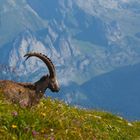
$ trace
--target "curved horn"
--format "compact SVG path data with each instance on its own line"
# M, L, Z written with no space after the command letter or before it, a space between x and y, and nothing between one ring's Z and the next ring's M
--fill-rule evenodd
M47 66L50 74L50 77L55 77L55 68L51 60L46 56L40 53L34 53L36 52L32 53L28 53L23 56L26 57L27 57L25 61L29 58L33 56L40 58Z

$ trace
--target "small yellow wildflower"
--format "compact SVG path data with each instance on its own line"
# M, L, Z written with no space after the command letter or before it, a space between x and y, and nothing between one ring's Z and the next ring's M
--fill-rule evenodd
M40 104L42 106L45 104L41 101Z
M103 118L100 116L96 116L95 114L94 118L101 119Z
M14 125L10 126L15 129L16 127L17 129L17 125L12 124Z
M46 115L46 113L41 112L41 114L44 118Z
M66 131L66 134L68 134L68 129L64 130Z
M45 130L43 129L42 128L41 133L45 133Z
M131 123L127 123L129 124L127 125L132 127L134 125Z

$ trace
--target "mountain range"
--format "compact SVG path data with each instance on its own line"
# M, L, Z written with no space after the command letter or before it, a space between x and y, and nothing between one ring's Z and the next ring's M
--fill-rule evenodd
M0 5L0 67L1 71L0 76L1 79L10 79L18 81L28 81L33 82L39 79L44 74L48 72L44 64L35 58L29 59L26 63L23 56L28 52L33 51L44 53L50 57L54 63L56 67L59 81L61 85L62 89L60 94L54 96L62 99L71 104L77 105L81 107L102 109L111 111L115 113L119 113L128 118L136 119L140 119L138 108L140 105L138 102L140 88L139 87L140 80L138 77L140 73L140 26L140 2L137 0L89 0L85 2L84 0L41 0L1 0ZM132 103L131 100L135 99Z

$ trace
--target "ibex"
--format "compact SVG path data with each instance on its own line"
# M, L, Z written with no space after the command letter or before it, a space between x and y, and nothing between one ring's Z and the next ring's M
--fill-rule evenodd
M43 96L47 88L48 88L53 92L58 92L60 89L57 79L56 75L56 71L54 66L51 60L46 56L40 53L28 53L23 57L26 57L26 60L32 56L37 57L43 61L46 65L47 66L49 71L49 75L45 75L38 80L37 82L33 83L21 83L13 81L5 80L0 80L0 90L2 91L1 94L3 93L4 97L8 100L14 103L19 103L20 105L21 106L26 107L30 107L38 103L39 103L39 101Z

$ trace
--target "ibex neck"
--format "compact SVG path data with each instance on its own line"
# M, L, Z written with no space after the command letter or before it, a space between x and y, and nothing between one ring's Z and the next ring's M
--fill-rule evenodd
M39 93L43 93L43 95L48 87L49 79L48 74L47 76L43 76L41 79L36 82L35 81L36 92Z

